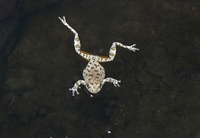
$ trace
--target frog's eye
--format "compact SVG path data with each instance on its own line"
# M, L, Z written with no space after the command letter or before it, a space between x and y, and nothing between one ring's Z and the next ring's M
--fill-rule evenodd
M90 89L92 88L88 85L90 84L86 84L86 88L89 89Z

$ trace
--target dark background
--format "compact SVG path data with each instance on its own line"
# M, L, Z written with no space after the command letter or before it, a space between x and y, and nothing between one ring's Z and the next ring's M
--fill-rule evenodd
M11 1L0 0L0 85L0 137L9 138L79 138L192 138L200 138L200 26L200 2L196 0L186 1L182 0L109 0L105 1L95 0L25 0ZM88 63L75 52L73 44L74 34L59 21L58 16L65 16L68 22L79 34L83 50L93 54L107 56L112 42L118 41L126 45L136 44L140 50L135 53L117 46L117 54L114 61L102 64L106 72L106 76L122 80L121 87L115 88L112 84L106 83L101 92L92 98L85 92L84 86L79 89L80 95L73 97L69 90L77 80L82 79L82 71Z

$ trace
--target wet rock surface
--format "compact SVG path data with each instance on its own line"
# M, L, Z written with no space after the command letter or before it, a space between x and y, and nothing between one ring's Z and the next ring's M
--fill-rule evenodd
M6 63L5 62L0 60L0 92L4 91L3 90L3 85L6 71Z
M14 47L19 31L20 27L19 18L21 18L28 15L31 12L35 12L40 9L41 10L45 7L54 3L58 1L58 0L35 1L33 0L19 0L18 2L15 0L0 0L0 72L0 94L3 90L3 85L4 79L6 72L6 60L7 58L10 54Z
M12 11L14 10L17 0L0 0L0 21L4 19L9 16Z
M17 35L19 31L19 22L17 18L10 18L6 19L0 22L0 41L1 39L0 44L0 60L4 60L8 57L12 50L14 46L17 36Z
M14 47L15 42L17 38L17 35L19 31L19 22L17 18L8 18L0 22L0 94L3 90L3 85L4 79L6 72L6 59L9 55L13 49Z
M8 70L4 83L4 90L1 94L0 101L0 107L1 111L0 118L0 137L65 137L74 138L79 137L132 138L132 137L139 138L160 137L164 138L175 137L188 138L200 136L200 101L199 103L200 91L200 61L200 32L199 28L200 20L199 1L188 2L172 1L174 2L162 1L115 1L114 3L90 0L88 1L81 1L61 2L46 8L23 19L20 34L15 45L15 49L9 57L7 61ZM108 55L109 49L113 41L118 41L127 45L135 43L140 50L135 53L117 47L117 54L114 61L101 64L105 67L106 75L118 79L122 80L121 87L116 89L112 84L105 84L101 92L93 98L89 97L86 93L83 86L79 89L80 95L72 97L69 90L77 80L82 79L82 72L87 63L74 51L73 41L74 35L58 20L58 16L62 16L65 15L68 22L79 34L81 41L83 50L98 55ZM0 63L2 69L5 70L5 62ZM3 51L5 45L3 45L0 50ZM2 59L6 58L8 54L5 54Z

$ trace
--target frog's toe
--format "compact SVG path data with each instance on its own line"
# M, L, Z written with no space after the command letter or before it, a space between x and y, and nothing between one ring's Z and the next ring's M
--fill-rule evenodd
M69 88L70 91L72 91L72 96L75 96L75 91L78 96L79 94L79 93L77 89L75 88Z
M121 80L117 80L114 82L113 83L115 87L120 87L119 83L121 83Z

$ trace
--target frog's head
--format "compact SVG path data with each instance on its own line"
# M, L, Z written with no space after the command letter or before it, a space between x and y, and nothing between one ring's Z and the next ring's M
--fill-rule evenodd
M85 85L85 86L90 93L93 94L97 94L101 89L103 85L100 83L98 83L94 81L95 82L90 82Z

